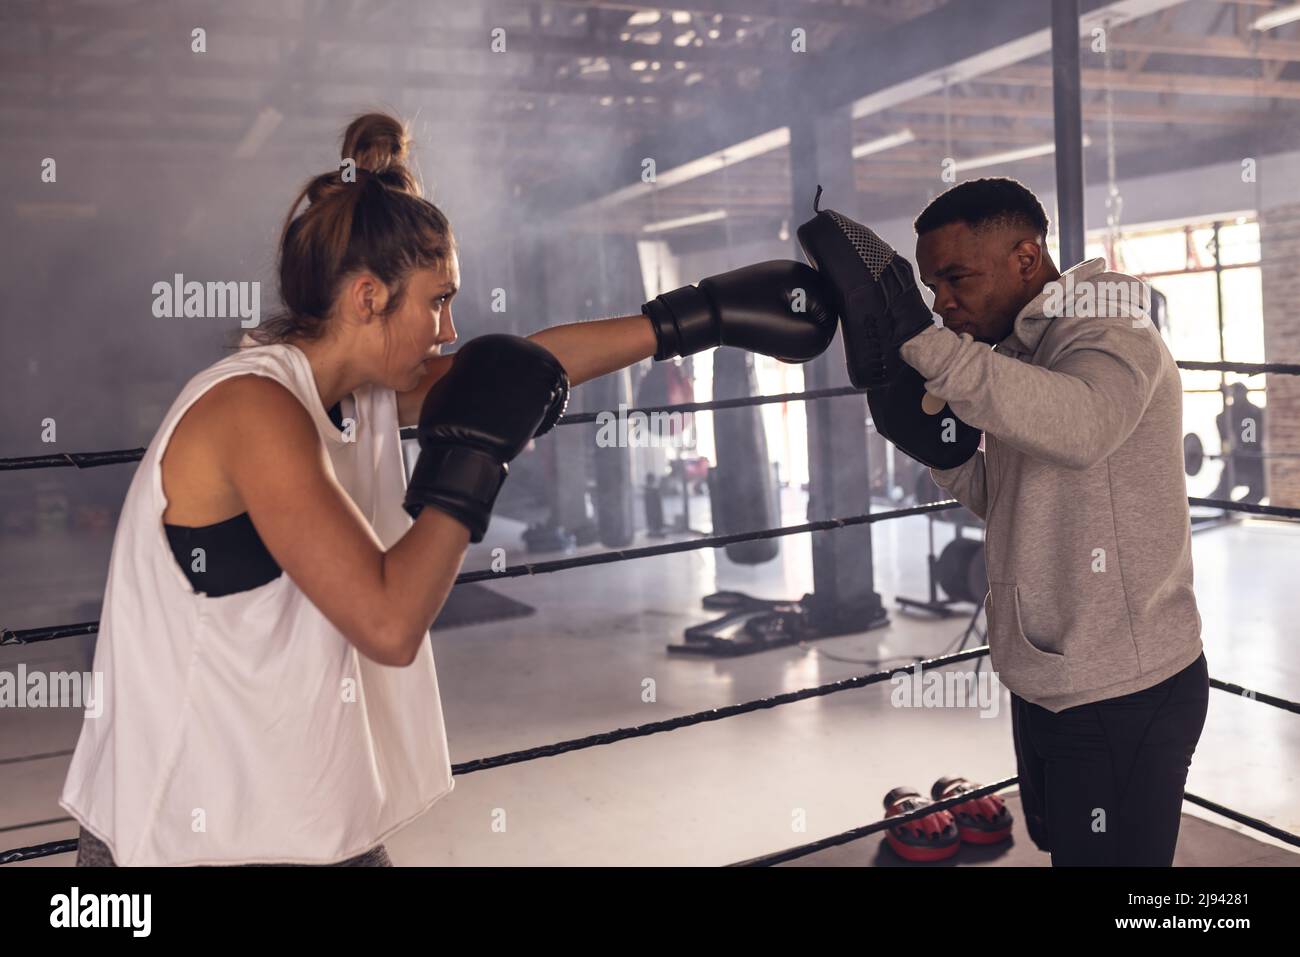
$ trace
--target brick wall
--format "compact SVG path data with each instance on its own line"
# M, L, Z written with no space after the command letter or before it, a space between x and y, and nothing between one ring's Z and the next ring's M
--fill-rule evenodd
M1269 208L1261 213L1261 271L1265 362L1300 363L1300 203ZM1267 405L1265 420L1264 450L1300 457L1300 375L1270 375L1266 377ZM1300 458L1266 458L1266 482L1271 504L1300 508Z

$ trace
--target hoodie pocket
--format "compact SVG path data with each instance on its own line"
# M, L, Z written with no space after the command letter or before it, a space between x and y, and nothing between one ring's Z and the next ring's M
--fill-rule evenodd
M1024 697L1037 698L1069 693L1072 689L1067 660L1064 655L1042 650L1030 642L1024 634L1021 622L1019 590L1017 584L990 582L990 589L986 602L988 633L992 665L1008 688Z

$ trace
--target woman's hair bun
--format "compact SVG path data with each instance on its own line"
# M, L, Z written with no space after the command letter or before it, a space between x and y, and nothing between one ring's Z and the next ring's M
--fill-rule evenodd
M327 199L344 193L352 185L345 182L339 172L331 172L318 175L312 178L306 186L305 193L308 203L312 205L319 203Z
M350 123L343 136L341 157L355 161L358 170L366 170L375 175L386 185L416 195L421 194L418 185L406 165L410 150L410 135L404 123L396 118L384 113L368 113L359 116Z

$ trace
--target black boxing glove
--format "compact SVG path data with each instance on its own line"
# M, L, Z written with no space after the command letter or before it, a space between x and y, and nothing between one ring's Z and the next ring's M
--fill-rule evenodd
M508 472L508 465L527 445L531 438L552 426L567 404L569 384L565 369L551 353L531 340L511 335L493 334L472 339L454 354L450 370L430 388L423 404L417 431L420 453L407 488L404 507L415 518L426 505L447 513L469 529L471 542L481 542L488 526L493 505Z
M834 337L837 318L825 280L812 268L796 261L772 260L737 269L660 295L642 306L642 312L651 320L656 338L655 360L690 355L718 345L734 346L794 363L805 362L823 353Z

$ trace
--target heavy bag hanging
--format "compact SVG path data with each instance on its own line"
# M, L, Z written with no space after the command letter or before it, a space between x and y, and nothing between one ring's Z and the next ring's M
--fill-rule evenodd
M731 534L779 526L773 474L759 406L715 411L714 426L717 464L710 474L709 485L715 534ZM729 398L757 395L752 356L745 351L723 347L714 351L714 397ZM726 545L725 552L730 560L739 564L759 564L775 558L779 552L778 539L766 539Z

